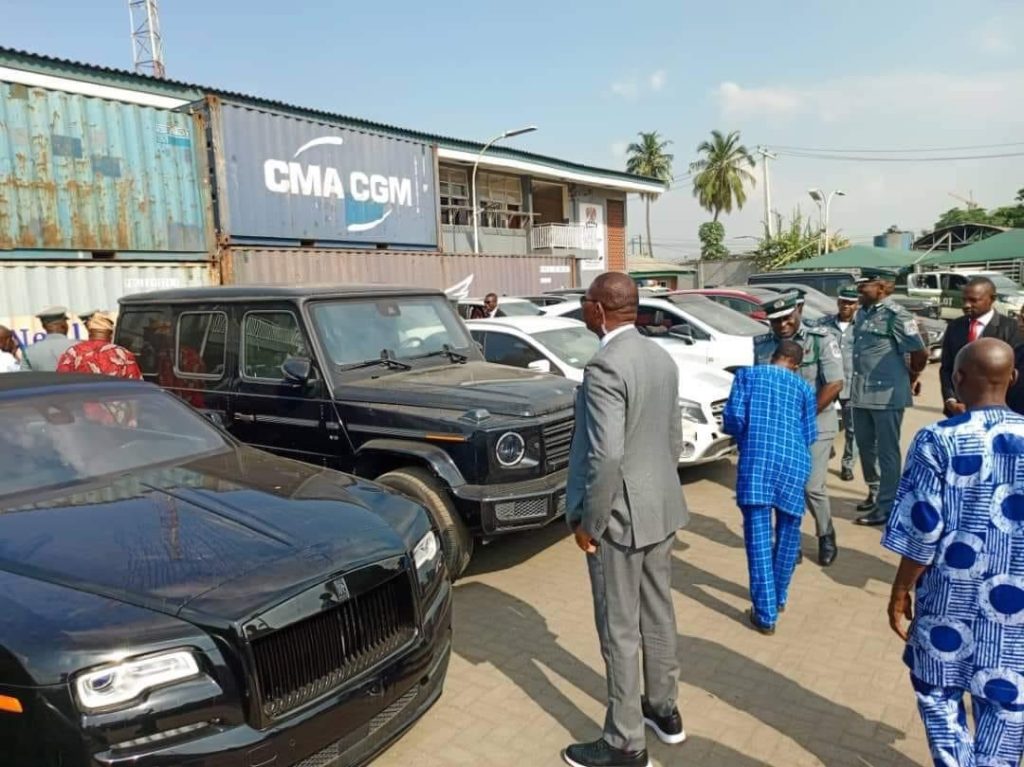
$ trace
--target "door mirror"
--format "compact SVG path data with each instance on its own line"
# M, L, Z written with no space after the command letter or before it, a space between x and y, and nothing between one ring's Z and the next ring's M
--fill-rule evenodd
M287 382L296 385L304 385L308 382L312 374L312 366L311 362L308 358L290 357L282 364L282 371Z
M672 337L682 340L690 344L694 343L694 338L692 328L687 325L677 325L670 328L669 333Z
M537 360L528 364L528 369L534 372L543 373L551 373L552 369L550 361L545 359Z

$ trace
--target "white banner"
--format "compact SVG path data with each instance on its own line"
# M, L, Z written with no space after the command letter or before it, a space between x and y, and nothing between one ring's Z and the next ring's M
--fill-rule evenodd
M603 203L581 202L579 206L581 217L581 223L588 229L593 229L599 257L596 259L586 260L581 263L581 269L588 270L604 271L606 260L606 229Z

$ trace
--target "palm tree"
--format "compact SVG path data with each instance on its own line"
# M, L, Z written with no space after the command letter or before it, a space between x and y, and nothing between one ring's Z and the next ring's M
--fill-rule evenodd
M667 184L672 180L672 164L674 156L664 151L672 142L668 140L661 141L659 134L655 132L639 132L640 141L629 145L627 149L628 158L626 168L628 173L659 179ZM658 195L651 193L642 193L646 208L646 229L649 253L653 258L653 249L651 237L650 212L650 204Z
M737 210L742 208L747 199L745 185L749 182L752 186L757 181L749 169L755 167L755 160L747 148L740 143L739 131L734 131L725 136L718 130L712 130L711 141L703 141L697 148L697 153L704 156L690 164L690 172L694 174L692 191L702 207L713 213L713 220L717 221L721 212L731 213L735 204Z

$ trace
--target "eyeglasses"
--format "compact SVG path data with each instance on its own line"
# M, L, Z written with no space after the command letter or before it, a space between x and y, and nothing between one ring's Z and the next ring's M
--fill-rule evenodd
M583 305L589 303L598 303L598 300L588 298L586 295L580 295L580 304Z

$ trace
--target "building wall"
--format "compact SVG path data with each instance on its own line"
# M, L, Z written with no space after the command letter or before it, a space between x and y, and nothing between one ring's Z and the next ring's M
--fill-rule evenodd
M233 247L222 252L221 275L224 284L349 284L372 283L408 285L446 290L457 288L464 295L481 295L492 291L506 295L529 294L576 285L575 259L563 256L443 254L428 252L265 249Z
M480 252L487 254L505 254L526 255L530 250L528 229L502 229L480 228ZM442 225L443 253L473 253L473 227L467 226Z

